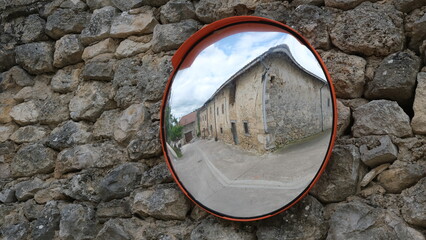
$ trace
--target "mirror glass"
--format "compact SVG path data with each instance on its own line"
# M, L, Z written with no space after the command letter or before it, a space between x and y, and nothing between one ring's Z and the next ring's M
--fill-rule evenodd
M330 87L323 69L313 53L296 37L279 27L260 23L243 23L226 27L207 36L194 46L183 60L172 77L163 110L163 128L168 161L176 178L190 197L206 210L222 216L240 219L261 217L275 212L287 206L305 192L319 172L325 160L331 141L333 126L333 98Z

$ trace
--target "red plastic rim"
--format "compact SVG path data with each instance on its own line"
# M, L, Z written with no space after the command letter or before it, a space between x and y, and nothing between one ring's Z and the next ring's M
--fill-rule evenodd
M338 116L335 92L331 77L325 65L320 56L308 41L298 32L286 25L276 21L265 18L252 16L239 16L226 18L215 22L208 25L198 31L185 41L176 52L172 59L173 70L167 82L162 101L160 116L160 137L162 148L166 163L175 181L184 194L195 204L212 215L228 220L237 221L254 221L268 218L283 212L294 205L306 196L319 179L329 161L335 141L337 132L337 122ZM254 27L258 31L267 31L273 28L275 32L276 30L292 34L296 38L303 44L310 49L320 64L324 72L329 83L330 89L332 95L333 113L333 119L332 134L326 156L321 167L314 178L305 190L291 202L276 211L260 216L249 218L241 218L228 216L207 208L192 197L179 180L172 166L168 156L165 144L165 133L163 128L164 124L164 114L168 96L172 83L174 77L178 69L182 69L190 66L192 62L199 52L215 40L223 38L239 31L246 29L253 30ZM226 28L233 25L240 25L240 28ZM201 41L208 37L211 36L207 41ZM211 35L214 31L214 36Z

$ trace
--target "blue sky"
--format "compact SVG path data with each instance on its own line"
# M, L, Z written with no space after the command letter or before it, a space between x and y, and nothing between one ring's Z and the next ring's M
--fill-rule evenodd
M313 73L324 79L324 74L313 54L307 48L301 44L292 36L288 34L279 32L245 32L232 35L222 39L204 49L196 58L190 67L177 71L172 84L170 101L171 111L173 115L179 118L193 111L198 108L228 79L236 72L248 63L272 47L286 43L296 60L300 64Z

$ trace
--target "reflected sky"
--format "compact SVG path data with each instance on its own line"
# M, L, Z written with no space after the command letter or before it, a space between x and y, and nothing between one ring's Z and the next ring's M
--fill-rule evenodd
M318 62L310 50L289 34L278 32L245 32L232 35L222 39L204 49L196 58L191 66L185 69L179 70L176 74L172 84L170 102L171 112L174 116L179 118L195 110L204 104L221 85L235 73L251 61L272 47L282 44L287 44L297 62L305 68L322 79L326 79L324 74Z

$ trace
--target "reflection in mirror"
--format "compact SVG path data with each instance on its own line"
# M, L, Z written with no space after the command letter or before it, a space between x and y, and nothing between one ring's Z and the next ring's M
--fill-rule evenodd
M312 52L291 35L278 27L276 31L236 31L216 41L203 40L202 48L189 64L179 68L173 78L165 108L164 121L167 155L176 176L191 197L208 210L227 216L238 218L251 218L269 214L287 205L304 192L318 173L324 161L330 144L333 122L333 101L329 84L319 63ZM238 28L237 24L227 28Z

